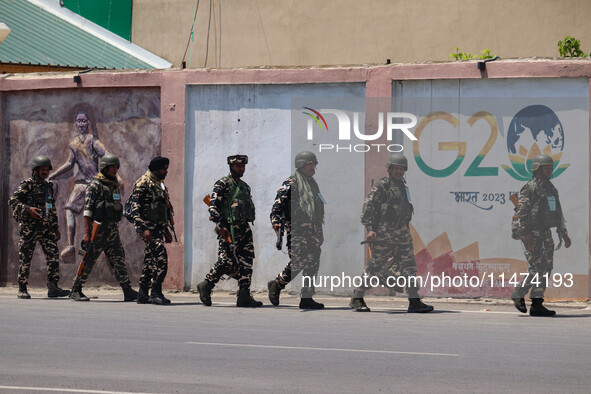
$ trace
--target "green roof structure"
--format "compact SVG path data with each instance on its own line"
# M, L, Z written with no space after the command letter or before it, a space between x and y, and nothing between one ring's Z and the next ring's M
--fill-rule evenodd
M49 0L0 0L0 22L4 23L11 29L11 33L0 45L0 63L62 67L108 69L141 69L170 68L170 63L89 21L84 19L68 10Z

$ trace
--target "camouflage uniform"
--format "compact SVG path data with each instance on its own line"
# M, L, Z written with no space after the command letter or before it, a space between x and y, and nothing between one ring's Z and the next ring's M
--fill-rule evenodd
M19 258L18 283L26 285L29 277L31 261L36 244L39 242L46 257L47 262L48 282L59 282L59 256L56 233L58 229L58 221L52 184L41 180L36 175L31 178L24 180L10 198L8 202L12 209L14 218L19 224L19 232L20 238L18 246ZM41 209L42 220L37 220L32 218L28 213L29 206Z
M543 298L546 286L546 281L542 275L550 275L553 268L553 259L554 243L550 229L555 226L561 242L564 236L568 236L557 190L550 181L542 182L534 176L521 190L518 204L512 225L512 235L515 240L529 234L533 235L534 252L525 249L525 254L528 264L528 277L512 292L512 298L523 298L531 288L530 298ZM533 285L532 280L541 282ZM533 276L537 274L537 279Z
M167 274L168 264L167 252L165 246L165 234L168 234L167 226L169 221L173 214L172 206L167 203L168 199L163 188L159 185L163 182L155 176L151 171L148 171L136 181L130 200L131 204L131 217L136 229L136 233L140 234L146 230L149 230L152 237L152 241L146 245L145 251L144 266L139 280L140 284L150 288L153 282L162 284Z
M229 243L219 237L218 260L206 276L205 280L215 285L225 274L237 280L240 287L250 288L254 255L253 237L249 222L253 222L255 218L255 210L251 195L250 188L244 181L229 174L216 182L213 189L209 209L211 220L221 227L225 227L230 231L235 249L235 254L238 264L236 262Z
M94 248L93 253L85 264L81 277L76 279L76 284L84 284L89 276L98 257L104 251L108 262L113 271L116 279L123 285L130 283L127 270L125 263L125 253L120 240L118 229L118 223L122 216L122 211L121 198L117 181L108 181L100 172L89 185L86 191L84 210L84 216L89 217L93 220L102 223L94 242Z
M387 276L415 276L417 271L409 225L412 216L413 210L408 189L403 181L398 182L388 177L384 177L373 187L365 200L361 216L361 221L368 231L376 231L377 241L371 246L372 256L368 262L365 272L368 276L375 276L379 278L381 284L386 285Z
M308 178L314 197L314 212L312 220L300 209L298 184L294 175L285 180L277 193L272 209L270 217L272 225L280 224L282 215L285 217L285 229L287 237L287 245L290 261L276 279L282 289L302 270L302 276L315 277L318 273L323 235L324 203L318 185L312 178ZM303 287L301 291L302 298L310 298L314 293L313 283L311 287Z

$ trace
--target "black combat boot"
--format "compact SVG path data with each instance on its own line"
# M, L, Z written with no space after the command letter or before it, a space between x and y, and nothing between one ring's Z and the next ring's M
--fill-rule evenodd
M17 294L17 298L22 299L29 299L31 298L30 295L27 290L27 285L25 284L19 283L19 290Z
M236 307L262 307L263 303L255 300L252 296L250 292L250 286L241 286L238 291Z
M204 280L197 285L197 290L199 294L200 300L205 306L210 306L212 305L211 296L212 291L215 286L215 284L210 282L206 280Z
M138 293L134 290L132 288L129 282L127 283L120 284L124 294L124 302L129 302L136 301L137 299Z
M350 301L349 306L354 309L355 312L370 312L370 308L368 308L363 298L365 290L361 289L355 289L352 297Z
M301 298L299 306L300 309L324 309L324 304L316 302L312 298L316 290L312 287L303 287L301 291Z
M311 298L301 298L299 305L300 310L301 309L322 309L324 308L324 304L320 303L317 302L310 297Z
M430 312L434 310L433 306L428 305L423 303L420 299L421 298L409 298L409 302L408 313L426 313Z
M358 298L352 297L350 301L349 306L354 309L355 312L369 312L371 311L369 307L366 304L363 298Z
M527 313L527 309L524 298L518 294L518 288L516 287L511 293L511 299L513 300L515 308L519 311L523 313Z
M77 301L89 301L89 298L82 293L82 285L78 283L75 282L69 296L72 300Z
M65 297L70 295L70 291L62 289L57 285L57 282L50 282L47 284L48 290L48 297L51 298Z
M543 306L543 303L544 299L538 298L533 298L532 300L532 304L530 308L530 316L534 316L549 317L555 316L556 312L553 310L549 310Z
M524 298L512 298L515 308L519 311L523 313L527 313L527 309Z
M431 306L423 303L420 299L418 292L419 288L415 285L407 285L407 291L409 302L409 306L407 312L410 313L427 313L432 311L435 309Z
M277 306L280 304L279 299L282 288L280 284L277 280L273 280L273 281L268 282L268 296L270 301L272 305Z
M137 303L140 304L145 304L150 303L149 290L148 286L144 284L140 283L139 286L139 291L137 297Z
M162 292L162 283L154 283L152 287L151 295L150 298L150 302L157 305L167 305L171 303L171 301L164 296Z

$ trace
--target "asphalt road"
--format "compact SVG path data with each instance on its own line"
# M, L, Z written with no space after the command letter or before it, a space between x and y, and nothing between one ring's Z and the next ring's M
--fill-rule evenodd
M405 299L368 299L372 313L354 313L346 305L348 300L341 298L324 299L329 307L322 311L302 311L297 308L297 298L284 298L282 307L271 307L262 293L255 296L267 305L258 309L234 308L234 297L214 293L214 306L204 308L192 294L172 294L173 305L163 307L120 302L119 293L103 294L87 303L42 298L42 293L29 300L18 300L14 294L0 293L0 393L75 392L140 392L147 393L236 392L406 392L588 392L591 385L591 309L585 305L557 309L559 315L554 318L535 318L520 314L509 305L492 305L435 302L436 311L426 315L407 314Z

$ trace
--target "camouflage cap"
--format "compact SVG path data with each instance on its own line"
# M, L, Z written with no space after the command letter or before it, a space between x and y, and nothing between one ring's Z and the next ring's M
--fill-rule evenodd
M248 157L247 155L243 155L237 154L238 155L228 156L227 158L227 162L229 165L236 164L247 164L248 162Z
M32 160L31 165L31 169L33 170L38 167L43 167L47 166L51 171L52 169L52 164L50 160L47 156L37 156Z

